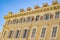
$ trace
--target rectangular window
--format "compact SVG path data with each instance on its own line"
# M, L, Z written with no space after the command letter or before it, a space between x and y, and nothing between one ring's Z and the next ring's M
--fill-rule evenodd
M23 18L20 18L19 21L19 23L22 23L23 22Z
M33 29L32 32L31 38L34 38L36 31L36 29Z
M51 37L56 37L57 29L57 27L53 27L52 33Z
M37 22L39 19L39 15L37 15L35 19Z
M55 18L59 18L60 14L60 12L56 12L55 17Z
M42 28L41 36L39 37L44 38L45 37L46 29L47 28Z
M32 16L31 19L31 21L34 21L34 16Z
M17 29L15 38L18 38L20 36L20 32L22 31L18 30Z
M26 22L26 18L23 18L23 22Z
M24 29L23 38L27 38L29 31L29 29Z
M53 19L53 14L50 14L50 19Z
M27 22L30 22L31 21L31 17L27 17Z
M11 38L13 33L13 30L11 30L9 34L8 38Z

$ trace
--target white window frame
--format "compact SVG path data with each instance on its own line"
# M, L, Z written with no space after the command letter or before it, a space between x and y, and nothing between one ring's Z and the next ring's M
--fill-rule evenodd
M22 37L23 39L24 32L23 32L22 33ZM24 31L24 29L30 29L28 28L23 28L23 30L21 30ZM28 37L27 35L26 39ZM29 35L29 34L28 33L28 35Z
M50 39L56 39L57 37L59 26L58 24L54 24L54 26L53 24L51 28ZM54 27L57 26L57 28L56 37L51 37L53 29L53 27Z
M39 39L45 39L47 31L47 26L42 26L40 33ZM45 35L45 37L41 38L41 36L42 28L46 28Z
M37 27L35 26L36 27L32 27L30 37L30 39L33 39L36 37ZM31 37L32 35L33 29L36 29L35 36L33 38Z

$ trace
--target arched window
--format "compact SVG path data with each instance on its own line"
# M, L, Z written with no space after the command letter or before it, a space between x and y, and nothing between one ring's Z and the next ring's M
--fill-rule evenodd
M44 19L48 20L50 18L49 15L50 14L44 14Z
M39 15L36 15L35 21L38 21L39 19Z

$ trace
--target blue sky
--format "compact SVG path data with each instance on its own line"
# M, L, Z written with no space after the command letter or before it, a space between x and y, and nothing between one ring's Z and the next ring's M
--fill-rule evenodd
M0 0L0 31L1 33L4 23L4 17L3 19L4 15L7 15L10 10L11 12L15 13L19 12L21 8L25 9L25 11L27 7L31 7L33 9L35 5L43 6L41 5L44 3L49 3L47 4L51 5L53 0ZM60 0L57 1L60 3Z

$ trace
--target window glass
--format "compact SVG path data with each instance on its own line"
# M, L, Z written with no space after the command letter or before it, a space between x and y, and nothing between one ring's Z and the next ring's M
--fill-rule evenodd
M11 38L13 34L13 30L12 29L9 33L8 38Z
M16 30L16 34L15 38L18 38L20 35L20 30Z
M51 37L56 37L57 27L53 27L52 33Z
M45 14L45 16L44 16L47 21L49 18L49 14Z
M22 23L23 22L23 18L20 18L19 21L19 23Z
M54 18L53 17L53 14L50 14L50 19Z
M24 29L23 36L23 38L27 38L29 31L28 29Z
M59 18L60 12L55 12L55 18Z
M43 38L45 37L46 29L47 28L42 28L41 35L40 37Z
M37 15L35 19L37 22L39 19L39 15Z
M26 18L23 18L23 22L26 22Z
M27 17L27 22L30 22L31 21L31 17Z
M36 31L36 29L33 29L32 32L31 38L34 38Z
M43 20L45 18L42 16L41 15L40 20Z
M31 17L31 21L34 21L34 17Z

